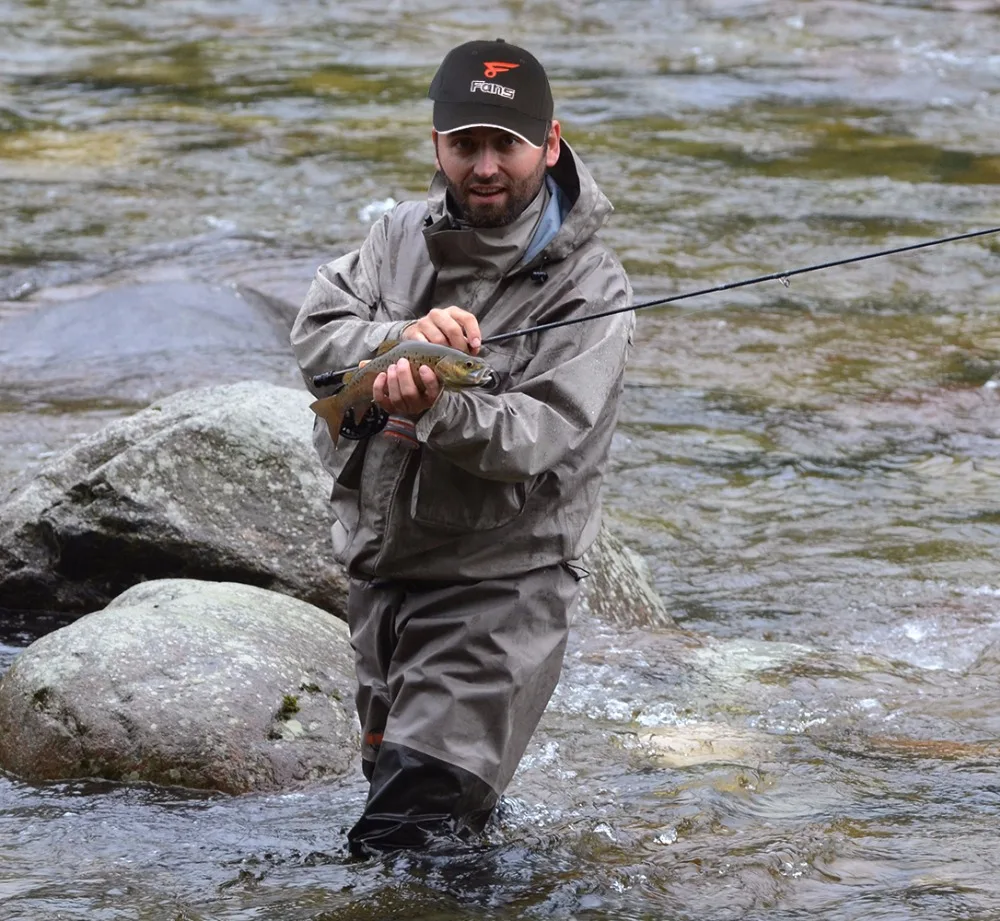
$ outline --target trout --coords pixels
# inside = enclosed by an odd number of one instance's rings
[[[360,420],[373,402],[372,391],[375,378],[401,358],[408,360],[415,379],[420,386],[419,367],[424,364],[434,370],[444,390],[458,390],[472,388],[493,388],[498,381],[498,375],[485,360],[450,347],[414,340],[385,343],[371,361],[344,376],[342,388],[332,395],[313,402],[310,408],[326,422],[334,445],[338,443],[342,421],[349,408],[353,412],[354,420]]]

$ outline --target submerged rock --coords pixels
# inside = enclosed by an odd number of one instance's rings
[[[288,594],[344,617],[347,580],[333,560],[330,544],[330,479],[312,445],[311,397],[305,390],[254,382],[181,392],[101,430],[43,467],[0,500],[0,609],[57,611],[80,614],[98,610],[131,585],[150,579],[187,578],[240,582]],[[595,616],[618,624],[663,626],[672,623],[650,582],[644,562],[605,528],[584,561],[592,576],[582,582],[583,602]]]
[[[62,408],[83,404],[144,406],[154,399],[186,389],[253,378],[290,386],[298,381],[298,373],[288,345],[289,313],[281,302],[254,291],[194,281],[173,281],[122,286],[80,299],[51,303],[0,321],[0,398],[12,406],[50,403]]]
[[[675,726],[658,727],[639,733],[636,741],[658,765],[674,768],[683,768],[706,764],[723,763],[755,766],[774,757],[778,742],[775,738],[759,732],[707,722],[686,722]]]
[[[353,708],[353,657],[345,625],[324,611],[285,596],[245,585],[164,579],[135,586],[106,607],[42,638],[23,651],[0,682],[0,767],[30,781],[87,777],[150,782],[233,793],[281,789],[302,782],[340,776],[355,764],[359,734]]]

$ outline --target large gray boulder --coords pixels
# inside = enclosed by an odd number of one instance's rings
[[[46,610],[81,614],[98,610],[126,588],[150,578],[190,578],[242,582],[291,595],[344,617],[346,577],[332,561],[329,539],[331,482],[311,443],[311,397],[306,391],[256,382],[181,392],[125,419],[114,422],[48,464],[0,499],[0,608]],[[592,576],[583,582],[583,604],[597,617],[624,625],[668,625],[672,622],[651,585],[643,560],[605,529],[584,562]]]
[[[326,612],[288,597],[245,585],[164,579],[135,586],[101,610],[43,637],[22,652],[0,682],[0,767],[30,781],[87,777],[150,782],[235,793],[282,789],[304,782],[341,776],[355,764],[359,734],[353,708],[353,657],[345,625]]]
[[[0,503],[0,608],[88,613],[100,609],[126,588],[144,580],[173,577],[241,582],[285,593],[342,615],[347,583],[341,570],[332,563],[329,550],[329,478],[317,458],[310,439],[313,416],[306,391],[254,382],[183,392],[111,424],[47,464]]]

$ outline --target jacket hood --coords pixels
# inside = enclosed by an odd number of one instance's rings
[[[546,172],[559,187],[571,206],[558,231],[543,251],[546,261],[563,259],[597,233],[613,212],[613,206],[600,189],[590,172],[564,138],[560,140],[560,159]],[[429,224],[435,225],[447,216],[447,181],[439,169],[433,178],[428,194]]]

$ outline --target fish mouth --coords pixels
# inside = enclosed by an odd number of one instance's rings
[[[483,376],[481,387],[488,392],[493,393],[500,389],[500,376],[493,368],[487,368]]]
[[[464,389],[469,388],[483,390],[490,392],[497,392],[501,383],[499,374],[491,368],[483,368],[457,378],[451,386],[455,389]]]

